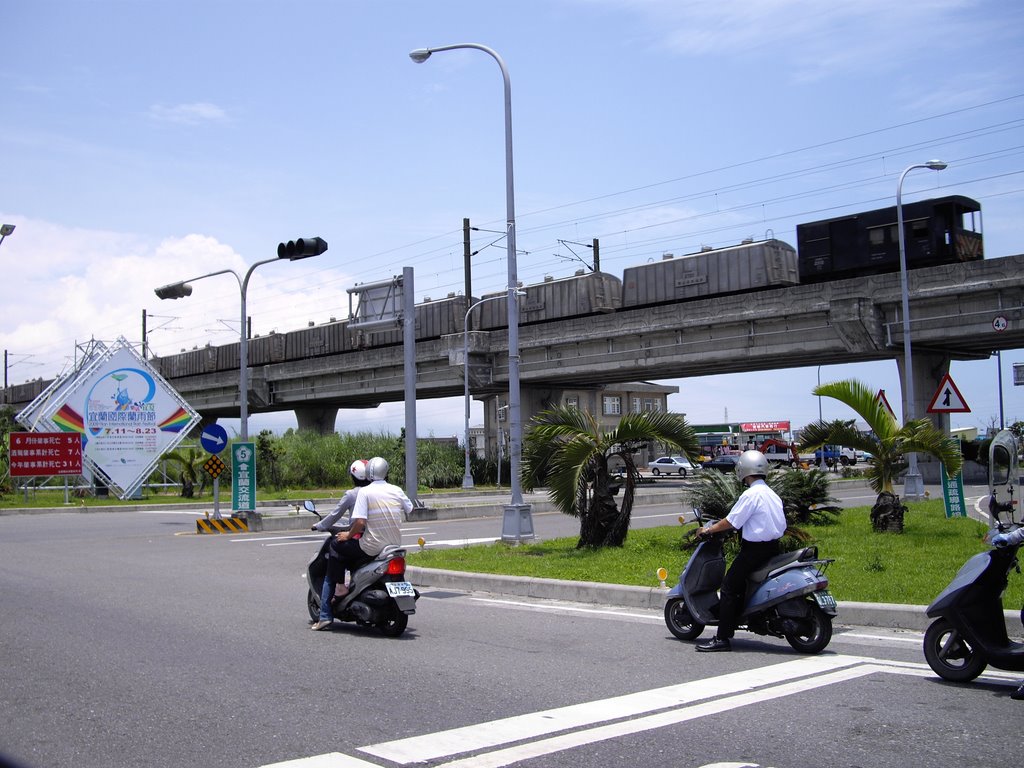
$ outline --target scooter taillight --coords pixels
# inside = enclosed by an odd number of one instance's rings
[[[386,574],[391,575],[402,575],[405,573],[406,565],[404,557],[396,557],[389,561],[387,565]]]

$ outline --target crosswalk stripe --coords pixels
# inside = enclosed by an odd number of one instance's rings
[[[425,735],[360,747],[359,751],[402,764],[425,761],[496,747],[516,741],[536,738],[560,731],[589,726],[614,719],[627,718],[669,708],[675,708],[695,702],[778,684],[798,678],[821,674],[874,660],[857,656],[830,655],[804,658],[769,666],[617,697],[517,716]]]

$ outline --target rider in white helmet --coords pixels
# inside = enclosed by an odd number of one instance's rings
[[[698,536],[738,529],[742,533],[740,550],[724,579],[720,592],[719,623],[715,637],[705,643],[697,644],[696,649],[703,652],[731,651],[731,639],[735,631],[745,598],[747,577],[779,552],[779,541],[787,528],[782,500],[765,482],[768,472],[768,460],[760,451],[748,450],[741,455],[736,465],[736,475],[747,487],[726,517],[698,531]]]
[[[370,483],[367,473],[367,460],[357,459],[350,464],[349,471],[353,486],[342,497],[333,511],[310,528],[315,531],[329,531],[346,513],[350,513],[354,507],[359,490]],[[329,628],[334,620],[330,607],[330,600],[335,588],[335,584],[331,577],[331,571],[329,567],[322,587],[319,620],[311,626],[311,630],[318,631]]]
[[[330,566],[335,583],[335,593],[333,601],[343,598],[349,592],[344,582],[344,569],[354,570],[374,558],[388,544],[401,545],[401,520],[413,509],[413,504],[401,488],[386,481],[389,469],[388,461],[381,457],[374,457],[367,462],[367,476],[370,483],[359,492],[351,515],[352,525],[348,531],[337,534],[333,545]]]

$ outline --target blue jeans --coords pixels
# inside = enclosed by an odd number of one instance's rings
[[[331,621],[333,617],[330,606],[330,600],[334,593],[335,583],[330,579],[328,574],[325,574],[321,596],[321,601],[319,621]]]

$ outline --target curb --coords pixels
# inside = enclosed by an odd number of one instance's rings
[[[408,579],[417,587],[445,588],[471,592],[483,592],[522,597],[655,610],[663,610],[668,588],[632,586],[464,572],[408,566],[406,571]],[[925,612],[927,606],[840,601],[838,605],[838,619],[845,625],[883,627],[924,632],[930,622]],[[1008,619],[1015,614],[1007,612]]]

